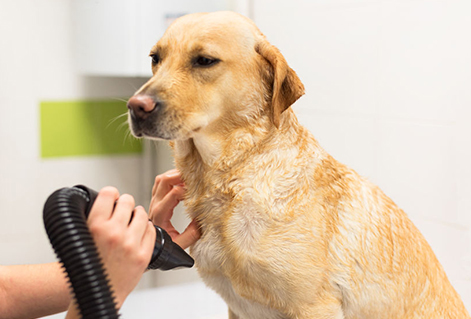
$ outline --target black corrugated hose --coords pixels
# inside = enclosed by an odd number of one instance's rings
[[[87,319],[110,319],[119,317],[118,310],[113,295],[111,287],[95,244],[88,228],[86,220],[93,204],[97,196],[97,192],[81,184],[73,187],[61,188],[50,195],[45,204],[43,214],[45,228],[55,252],[66,271],[82,318]],[[148,269],[156,269],[167,270],[179,267],[192,267],[194,263],[193,259],[181,248],[171,240],[170,236],[161,227],[155,226],[157,235],[156,242],[151,260]]]

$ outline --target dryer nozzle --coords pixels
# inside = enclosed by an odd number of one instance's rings
[[[159,227],[154,225],[157,235],[154,250],[151,261],[147,269],[153,269],[168,270],[181,267],[190,268],[194,265],[194,261],[192,257],[187,254],[180,246],[173,242],[171,238],[165,230]]]
[[[150,264],[149,263],[148,269],[152,269],[169,270],[177,268],[191,268],[194,264],[193,258],[186,253],[180,246],[173,242],[171,238],[166,231],[158,226],[154,225],[156,232],[156,240]],[[87,219],[94,202],[98,194],[97,192],[83,185],[77,185],[73,187],[84,191],[89,199],[87,206],[84,212],[86,220]]]

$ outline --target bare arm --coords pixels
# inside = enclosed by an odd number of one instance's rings
[[[155,234],[153,226],[147,222],[147,216],[142,208],[138,208],[136,216],[129,225],[129,217],[134,208],[134,200],[128,197],[119,200],[119,193],[114,189],[106,188],[100,192],[88,221],[93,236],[96,241],[104,262],[111,277],[111,282],[117,295],[118,308],[122,305],[126,297],[136,285],[148,264],[155,239]],[[80,317],[69,292],[64,273],[58,262],[48,264],[12,266],[0,266],[0,318],[4,319],[27,318],[36,318],[68,310],[67,318],[71,319]],[[153,196],[151,205],[150,218],[166,230],[179,245],[186,248],[196,242],[200,236],[197,224],[193,221],[181,235],[176,231],[170,221],[174,208],[182,198],[184,190],[180,174],[175,169],[157,177],[153,190]],[[118,200],[118,214],[113,214],[114,204]]]
[[[8,319],[23,318],[36,318],[65,311],[68,307],[71,299],[63,270],[60,267],[60,263],[53,263],[32,265],[0,266],[0,318]]]

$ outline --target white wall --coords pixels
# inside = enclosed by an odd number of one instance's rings
[[[75,63],[70,34],[70,20],[69,1],[55,0],[0,0],[0,40],[2,44],[0,54],[0,176],[0,264],[38,263],[56,261],[45,232],[42,220],[42,207],[48,195],[58,188],[82,183],[98,189],[106,185],[114,185],[122,191],[135,195],[139,201],[144,193],[141,180],[142,155],[121,156],[97,156],[51,159],[40,159],[39,118],[39,102],[43,100],[72,100],[96,97],[105,98],[128,97],[146,80],[142,79],[98,78],[90,78],[79,76],[75,69]]]
[[[424,0],[420,1],[384,0],[275,0],[254,0],[254,20],[272,43],[278,46],[306,86],[306,94],[295,106],[301,122],[311,130],[322,145],[335,157],[379,185],[410,217],[426,237],[467,306],[471,311],[471,167],[471,59],[471,2],[467,0]]]

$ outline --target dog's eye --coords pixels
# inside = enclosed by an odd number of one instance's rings
[[[152,60],[152,64],[155,65],[159,63],[160,61],[160,56],[157,54],[151,54],[150,56]]]
[[[196,58],[194,64],[195,66],[204,67],[208,67],[213,65],[219,62],[221,60],[209,58],[201,56]]]

